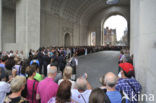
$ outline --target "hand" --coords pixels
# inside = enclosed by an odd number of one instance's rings
[[[86,79],[88,78],[88,74],[86,73],[85,73],[81,76]]]

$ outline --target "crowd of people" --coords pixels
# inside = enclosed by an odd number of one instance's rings
[[[121,53],[119,57],[119,63],[118,76],[111,72],[105,74],[100,78],[100,82],[102,86],[98,88],[93,88],[90,84],[87,79],[88,78],[87,73],[82,74],[80,77],[76,77],[76,71],[78,64],[78,60],[77,56],[84,55],[95,52],[105,50],[120,50],[122,47],[88,47],[60,48],[62,47],[54,48],[50,47],[46,48],[43,47],[36,51],[34,50],[30,50],[28,59],[25,56],[21,50],[20,54],[18,50],[14,52],[13,51],[0,53],[0,103],[137,103],[137,97],[141,91],[142,88],[140,84],[135,78],[135,71],[133,65],[133,54],[131,57],[128,50],[121,50]]]

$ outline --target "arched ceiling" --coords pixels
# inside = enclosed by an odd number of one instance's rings
[[[83,19],[81,18],[85,19],[85,21],[90,19],[94,14],[101,10],[106,8],[110,6],[111,5],[106,5],[106,0],[41,0],[41,10],[45,11],[50,14],[52,13],[53,14],[59,15],[59,16],[70,20],[73,21]],[[15,4],[16,0],[1,0],[3,1],[2,4],[3,2],[3,7],[11,8],[15,8]],[[120,0],[120,2],[115,6],[129,6],[130,4],[130,0]]]
[[[106,5],[106,0],[41,0],[42,10],[48,10],[49,12],[48,8],[52,9],[51,10],[50,12],[52,12],[63,17],[67,19],[74,20],[80,20],[81,18],[85,18],[85,20],[89,20],[93,15],[102,9],[109,7],[111,5]],[[129,6],[130,4],[130,0],[120,0],[120,2],[115,6]]]

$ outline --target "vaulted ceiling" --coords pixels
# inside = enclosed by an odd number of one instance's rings
[[[76,20],[80,19],[81,18],[85,18],[86,20],[90,19],[93,15],[101,10],[106,8],[112,5],[106,5],[106,0],[41,0],[41,10],[48,13],[58,15],[61,17],[63,17],[67,19]],[[16,0],[2,0],[3,6],[4,7],[9,8],[13,8],[11,9],[15,8],[16,2],[15,4]],[[130,4],[130,0],[119,0],[119,3],[114,6],[129,6]]]
[[[87,19],[88,19],[94,15],[96,13],[101,10],[110,6],[106,4],[106,0],[41,0],[41,2],[42,10],[46,10],[54,13],[55,14],[56,14],[69,19],[80,19],[82,17],[86,18]],[[120,0],[120,2],[115,6],[129,6],[130,4],[130,0]],[[50,9],[52,10],[49,10]]]

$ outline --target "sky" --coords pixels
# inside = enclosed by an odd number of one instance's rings
[[[121,39],[124,34],[124,30],[126,30],[127,26],[127,21],[124,17],[119,15],[114,15],[116,16],[112,16],[110,17],[105,21],[104,28],[108,27],[112,29],[116,29],[117,39],[117,41],[121,40]]]

